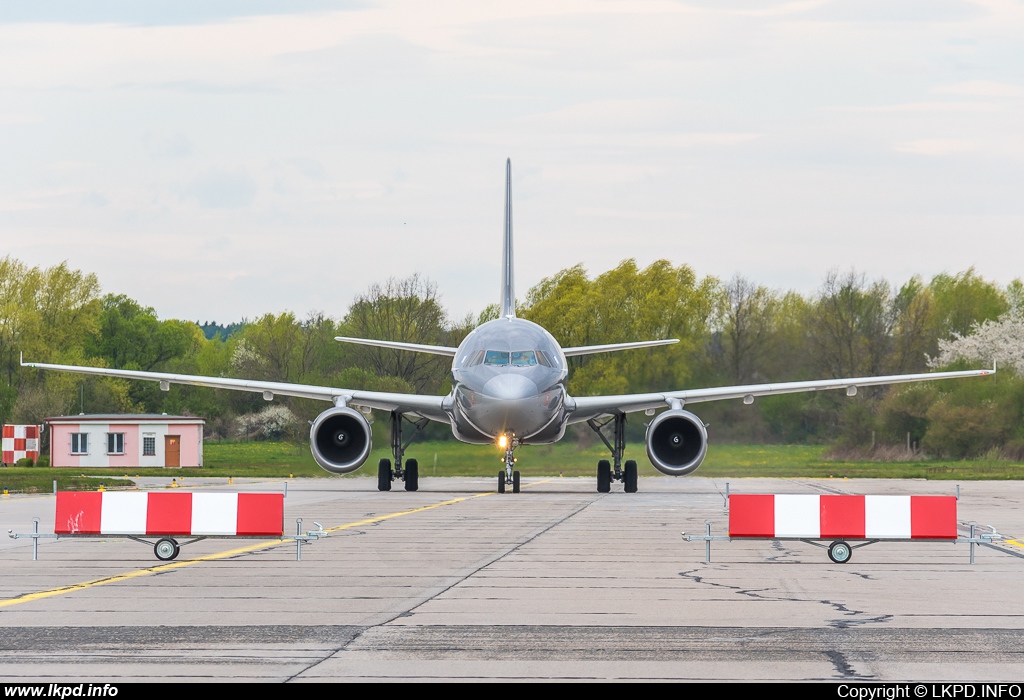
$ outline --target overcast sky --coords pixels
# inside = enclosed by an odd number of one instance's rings
[[[498,300],[504,161],[511,156],[519,296],[543,277],[580,262],[597,274],[632,256],[643,266],[661,257],[725,279],[737,273],[774,287],[812,292],[832,267],[897,281],[970,267],[1002,284],[1024,274],[1024,8],[1020,1],[858,0],[767,2],[724,0],[445,2],[38,0],[0,3],[0,250],[33,265],[68,264],[98,274],[105,291],[129,294],[164,317],[227,322],[285,310],[342,315],[354,296],[373,282],[418,272],[436,282],[446,305],[457,317]]]

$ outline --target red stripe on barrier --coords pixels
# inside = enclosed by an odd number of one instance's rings
[[[278,535],[283,534],[284,511],[283,506],[283,494],[263,494],[241,493],[238,496],[237,523],[237,535],[261,536]]]
[[[15,462],[14,455],[13,451],[2,451],[2,462],[5,464],[10,464]]]
[[[863,495],[820,495],[820,537],[825,538],[840,538],[863,539],[865,535],[865,500]]]
[[[39,427],[35,425],[27,426],[26,431],[26,438],[34,439],[38,439],[38,433]]]
[[[100,534],[102,500],[103,492],[57,492],[54,534]]]
[[[15,435],[15,425],[3,425],[2,432],[2,437],[9,438],[13,438]]]
[[[14,438],[14,451],[26,451],[26,438]]]
[[[913,539],[957,539],[957,533],[957,502],[955,496],[910,496],[911,516],[911,535]]]
[[[192,510],[192,493],[149,493],[148,498],[146,532],[150,535],[187,535],[191,534]]]
[[[762,495],[732,494],[729,498],[729,537],[774,537],[775,522],[774,513],[774,495]]]

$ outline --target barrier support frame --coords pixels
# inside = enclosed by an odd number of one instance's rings
[[[173,539],[176,535],[149,535],[109,534],[69,534],[65,535],[38,533],[40,518],[33,518],[33,533],[15,533],[12,529],[8,529],[8,536],[12,539],[32,538],[33,542],[33,561],[38,561],[38,551],[39,539],[49,539],[58,540],[62,538],[81,539],[126,539],[152,546],[161,539],[168,538]],[[175,542],[180,547],[207,539],[278,539],[282,541],[292,540],[296,541],[296,561],[301,561],[301,548],[303,543],[310,543],[328,535],[321,524],[314,521],[318,529],[302,533],[302,518],[296,518],[296,535],[226,535],[222,536],[214,535],[197,536],[189,535],[183,536],[192,538],[184,542]],[[148,541],[145,537],[156,538],[155,541]]]
[[[995,529],[989,526],[990,533],[976,535],[976,524],[970,523],[970,536],[966,538],[960,537],[953,539],[874,539],[862,541],[857,544],[849,544],[848,539],[818,538],[740,537],[734,538],[727,535],[712,535],[712,521],[705,521],[705,535],[688,535],[685,531],[680,533],[687,542],[694,541],[705,541],[705,564],[709,564],[711,560],[711,541],[754,540],[777,541],[797,541],[827,549],[829,545],[821,544],[826,541],[832,542],[839,541],[847,542],[852,550],[881,542],[946,543],[956,544],[961,543],[966,543],[970,545],[970,565],[975,564],[975,545],[986,547],[1002,553],[1024,559],[1024,554],[1005,549],[994,544],[993,539],[1004,539]]]

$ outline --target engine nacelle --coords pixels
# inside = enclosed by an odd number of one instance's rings
[[[327,471],[337,474],[349,473],[359,468],[368,457],[371,447],[371,431],[369,423],[358,411],[345,407],[336,407],[323,412],[313,422],[310,429],[310,443],[312,454],[317,464]]]
[[[669,410],[660,414],[648,427],[646,438],[647,453],[651,462],[658,470],[667,475],[680,476],[691,473],[699,467],[707,452],[707,433],[704,423],[695,415],[685,410]]]

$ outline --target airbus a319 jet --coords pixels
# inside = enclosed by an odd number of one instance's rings
[[[23,362],[26,367],[159,382],[164,392],[174,383],[261,393],[268,402],[278,395],[323,400],[334,404],[310,423],[310,448],[315,461],[325,470],[339,475],[359,470],[371,451],[371,428],[366,416],[372,408],[390,412],[392,460],[381,459],[378,466],[378,490],[389,491],[394,481],[403,481],[406,491],[418,490],[418,465],[415,459],[402,460],[413,437],[429,421],[447,423],[458,440],[474,444],[494,444],[504,451],[504,467],[497,475],[498,492],[520,492],[520,473],[515,468],[514,450],[523,445],[548,444],[561,440],[568,425],[586,423],[597,432],[611,453],[611,459],[597,462],[597,492],[609,492],[613,481],[622,482],[626,493],[637,491],[637,462],[623,459],[626,414],[642,411],[653,418],[646,430],[646,451],[652,465],[665,475],[684,476],[697,469],[707,454],[708,436],[705,423],[684,406],[707,401],[741,399],[748,404],[760,396],[833,389],[856,395],[858,387],[988,375],[996,369],[851,378],[721,387],[606,396],[570,396],[566,389],[568,357],[665,345],[679,341],[670,339],[564,348],[542,326],[516,317],[513,278],[511,163],[506,161],[504,228],[499,318],[478,326],[456,348],[383,340],[337,337],[338,341],[452,357],[452,391],[445,396],[392,393],[229,378]],[[413,429],[408,441],[402,437],[407,422]]]

